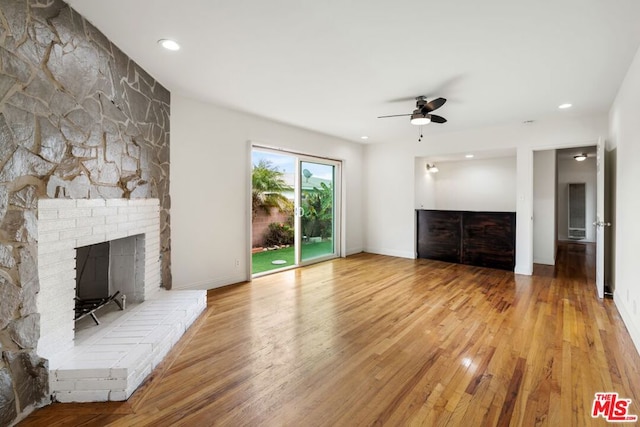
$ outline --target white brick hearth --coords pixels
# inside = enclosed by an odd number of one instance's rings
[[[194,321],[206,307],[206,291],[161,291],[156,292],[143,303],[128,311],[111,324],[107,325],[89,338],[68,351],[56,355],[50,359],[50,391],[56,401],[69,402],[123,401],[127,399],[161,361]]]
[[[40,285],[37,302],[40,319],[40,338],[38,342],[38,353],[49,360],[51,393],[57,401],[91,401],[126,400],[135,389],[161,360],[194,320],[206,307],[206,291],[165,291],[160,289],[160,232],[159,201],[155,199],[76,199],[40,199],[38,203],[38,270]],[[97,331],[94,335],[74,347],[74,318],[76,275],[75,248],[137,235],[144,236],[143,288],[136,291],[142,295],[143,303],[125,312],[119,319]]]

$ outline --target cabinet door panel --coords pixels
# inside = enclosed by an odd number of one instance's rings
[[[495,268],[513,270],[515,262],[515,214],[507,212],[464,212],[461,262],[465,264]]]
[[[417,230],[418,237],[417,241],[418,258],[424,258],[449,262],[459,263],[461,254],[460,250],[461,234],[461,212],[445,211],[441,211],[419,210]]]

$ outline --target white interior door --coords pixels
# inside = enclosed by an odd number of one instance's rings
[[[605,214],[605,159],[606,153],[604,141],[601,137],[597,145],[597,166],[596,195],[596,221],[594,224],[596,227],[596,285],[599,298],[604,298],[604,276],[605,254],[605,232],[610,223],[606,221]]]

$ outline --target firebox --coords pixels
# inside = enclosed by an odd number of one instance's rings
[[[111,303],[117,304],[121,311],[125,309],[127,300],[133,303],[140,303],[144,298],[143,286],[144,274],[144,234],[128,237],[76,248],[76,284],[75,307],[75,320],[79,320],[89,315],[97,325],[101,324],[98,318],[99,309]]]

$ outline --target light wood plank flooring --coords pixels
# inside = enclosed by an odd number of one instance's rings
[[[589,418],[595,391],[614,391],[632,400],[631,412],[640,415],[640,359],[611,299],[599,301],[594,294],[593,247],[570,244],[562,246],[558,267],[537,266],[533,277],[517,276],[509,272],[421,260],[412,260],[364,254],[259,278],[252,282],[209,291],[209,307],[149,379],[127,402],[96,404],[53,404],[30,415],[21,426],[172,426],[176,425],[281,426],[434,425],[469,426],[543,425],[556,426],[605,425],[604,421]]]

